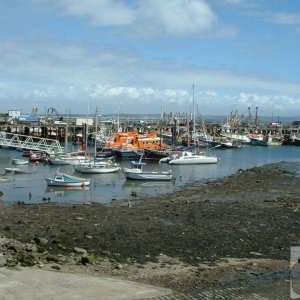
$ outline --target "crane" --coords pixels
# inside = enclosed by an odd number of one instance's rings
[[[48,107],[46,121],[49,122],[54,122],[54,116],[56,116],[57,117],[59,121],[63,121],[63,118],[58,112],[55,108],[51,107],[49,109]]]

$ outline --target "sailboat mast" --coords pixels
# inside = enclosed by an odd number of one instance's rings
[[[195,111],[195,106],[194,91],[194,83],[193,86],[193,141],[195,146],[196,131],[196,126]]]
[[[68,150],[68,124],[69,114],[69,110],[67,110],[67,117],[65,127],[65,151],[67,154]]]
[[[95,133],[94,148],[94,158],[96,158],[97,146],[97,135],[98,119],[98,109],[96,106],[95,121]]]

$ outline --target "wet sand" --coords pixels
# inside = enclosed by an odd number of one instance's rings
[[[54,205],[49,202],[39,205],[25,205],[20,202],[13,205],[1,204],[0,209],[0,230],[2,237],[0,241],[0,250],[7,258],[6,266],[20,265],[74,272],[111,276],[173,289],[180,292],[189,292],[214,287],[238,286],[248,283],[289,278],[290,246],[298,245],[300,240],[300,179],[294,173],[300,169],[300,164],[290,163],[280,163],[239,171],[231,176],[212,181],[191,183],[175,193],[149,198],[140,198],[138,193],[122,205],[103,205],[94,203],[79,205]]]

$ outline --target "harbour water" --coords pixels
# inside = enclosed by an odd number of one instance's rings
[[[134,201],[144,196],[154,197],[163,194],[173,192],[187,184],[197,181],[219,178],[236,173],[240,169],[246,169],[276,162],[300,162],[300,147],[292,146],[265,147],[253,146],[244,146],[240,149],[212,150],[213,154],[217,155],[220,159],[219,163],[210,165],[174,165],[151,163],[147,163],[147,168],[151,170],[167,170],[171,169],[176,179],[171,182],[139,182],[126,180],[122,172],[106,174],[84,174],[76,173],[74,166],[61,166],[59,171],[64,171],[78,176],[91,178],[91,187],[83,189],[47,187],[45,177],[52,176],[57,170],[57,166],[41,163],[37,164],[29,162],[29,164],[24,166],[16,166],[19,168],[23,168],[31,173],[24,174],[4,175],[12,180],[8,182],[0,182],[0,191],[3,193],[0,200],[11,203],[19,201],[26,203],[56,203],[60,204],[64,203],[73,204],[95,202],[106,204],[122,204],[127,203],[128,199]],[[4,174],[4,168],[9,167],[15,167],[11,162],[13,158],[21,158],[21,153],[14,150],[4,149],[0,149],[0,173]],[[120,161],[122,166],[128,165],[129,161]]]

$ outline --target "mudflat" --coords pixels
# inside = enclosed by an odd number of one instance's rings
[[[2,203],[0,207],[0,251],[5,259],[2,265],[13,267],[17,265],[68,272],[77,272],[103,276],[110,276],[154,285],[171,289],[178,292],[185,293],[202,290],[213,287],[239,286],[248,283],[289,279],[290,247],[299,245],[300,237],[300,179],[297,174],[300,169],[300,163],[279,163],[246,170],[239,170],[236,174],[216,180],[192,183],[174,193],[150,198],[140,198],[138,194],[133,196],[121,205],[103,205],[95,203],[76,205],[57,205],[49,201],[39,205],[25,205],[20,202],[13,205]]]

